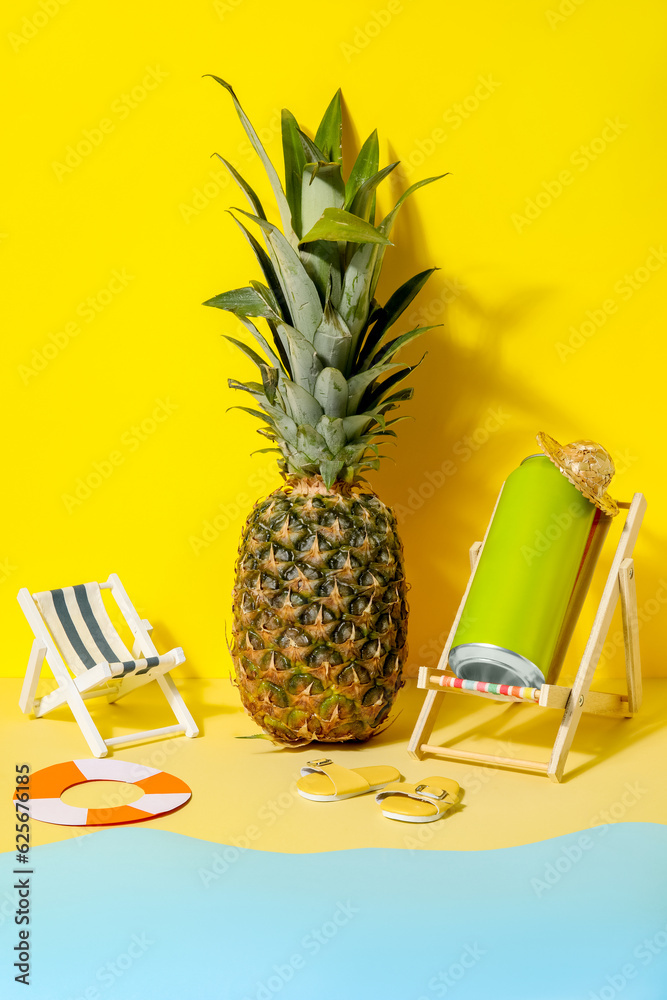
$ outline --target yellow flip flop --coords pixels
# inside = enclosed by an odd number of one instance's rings
[[[382,803],[382,813],[386,818],[411,823],[426,823],[436,821],[460,801],[460,786],[455,780],[433,775],[416,784],[394,783],[387,786],[376,796],[376,801]]]
[[[348,769],[338,765],[328,758],[321,758],[307,762],[301,769],[301,777],[297,782],[297,790],[302,797],[315,801],[326,802],[336,801],[375,791],[392,782],[400,782],[401,774],[396,768],[389,766],[372,766],[355,769]]]

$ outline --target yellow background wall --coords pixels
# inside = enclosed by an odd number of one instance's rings
[[[269,193],[227,95],[204,72],[231,80],[273,159],[280,165],[279,108],[287,106],[311,129],[339,84],[347,107],[348,153],[377,125],[385,161],[399,157],[405,168],[383,192],[383,208],[411,181],[448,170],[452,175],[416,195],[400,215],[380,292],[433,263],[441,267],[410,312],[420,321],[444,323],[431,337],[396,455],[372,481],[384,500],[399,507],[412,587],[411,666],[435,662],[467,576],[467,546],[482,534],[502,479],[534,447],[534,433],[543,428],[563,442],[582,436],[602,440],[618,460],[613,494],[624,500],[641,488],[649,498],[649,512],[636,556],[645,673],[664,674],[665,579],[664,336],[661,311],[666,284],[664,155],[665,34],[667,7],[658,0],[521,0],[454,5],[437,0],[342,0],[333,6],[269,0],[193,0],[185,5],[99,0],[12,0],[2,11],[3,93],[13,95],[4,132],[2,252],[8,283],[2,365],[4,425],[0,598],[3,606],[1,674],[23,673],[30,637],[14,596],[21,585],[37,590],[120,574],[131,596],[156,625],[157,645],[183,644],[189,675],[221,675],[229,669],[225,640],[237,538],[250,503],[280,482],[267,456],[248,457],[261,442],[249,417],[226,408],[237,402],[225,379],[249,375],[249,366],[219,335],[242,330],[230,316],[199,306],[204,299],[257,275],[251,253],[225,209],[242,198],[209,154],[220,151],[246,175],[267,204]],[[603,670],[618,675],[623,661],[612,637]]]

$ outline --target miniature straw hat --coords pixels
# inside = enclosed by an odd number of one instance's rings
[[[539,432],[536,437],[541,449],[567,479],[589,500],[609,516],[615,516],[619,511],[618,506],[606,490],[615,472],[613,460],[607,450],[598,443],[590,440],[578,440],[563,446],[544,432]]]

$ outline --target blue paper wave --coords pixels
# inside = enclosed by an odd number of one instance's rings
[[[376,1000],[615,1000],[664,1000],[667,996],[667,827],[627,822],[512,848],[479,852],[367,849],[300,855],[245,850],[142,827],[117,827],[31,851],[30,988],[14,981],[19,927],[14,921],[17,899],[14,854],[0,855],[0,997],[34,1000],[154,1000]]]

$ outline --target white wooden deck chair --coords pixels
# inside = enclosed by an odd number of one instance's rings
[[[92,752],[97,758],[106,756],[110,747],[137,741],[181,734],[191,737],[198,736],[198,728],[168,672],[186,659],[179,646],[164,654],[159,654],[150,636],[152,627],[148,621],[140,618],[116,574],[111,574],[105,583],[90,583],[32,594],[25,587],[19,591],[18,601],[35,635],[19,702],[21,711],[39,718],[67,702]],[[85,699],[103,696],[111,703],[153,680],[158,682],[179,724],[107,739],[102,738],[85,704]],[[101,590],[110,590],[134,637],[132,652],[127,649],[111,621],[104,604]],[[44,658],[48,662],[58,687],[38,700],[35,695]]]

